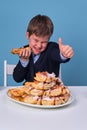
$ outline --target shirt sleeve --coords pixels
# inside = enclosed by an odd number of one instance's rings
[[[67,58],[64,57],[61,53],[60,51],[60,56],[63,61],[65,61]]]
[[[25,61],[20,58],[19,61],[20,59],[21,64],[23,67],[27,67],[27,66],[29,62],[30,61]]]

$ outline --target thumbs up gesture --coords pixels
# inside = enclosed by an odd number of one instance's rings
[[[66,58],[71,58],[74,54],[74,52],[71,46],[67,45],[64,45],[62,41],[62,38],[60,38],[58,39],[59,47],[60,51],[62,55]]]

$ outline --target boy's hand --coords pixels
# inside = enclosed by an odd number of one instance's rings
[[[24,48],[21,48],[19,55],[22,60],[28,61],[31,54],[31,50],[30,47],[25,47],[27,48],[22,47]]]
[[[58,43],[59,43],[59,47],[60,51],[65,58],[71,58],[74,54],[74,52],[71,46],[67,45],[64,45],[62,41],[62,38],[59,38]]]

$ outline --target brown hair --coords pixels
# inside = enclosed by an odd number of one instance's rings
[[[41,16],[40,14],[36,16],[31,19],[28,25],[27,32],[29,32],[29,36],[33,34],[35,34],[37,36],[49,36],[50,39],[50,35],[51,36],[53,32],[54,26],[51,20],[48,16],[42,15]]]

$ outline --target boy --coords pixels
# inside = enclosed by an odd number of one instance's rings
[[[58,44],[54,42],[49,42],[51,36],[53,32],[54,27],[52,22],[50,18],[48,16],[42,15],[38,15],[34,17],[33,17],[30,22],[27,29],[26,36],[29,40],[29,41],[28,45],[24,46],[21,50],[19,56],[19,61],[15,68],[13,73],[13,77],[16,82],[21,82],[25,80],[25,82],[29,81],[33,81],[34,79],[35,74],[38,72],[47,71],[49,73],[50,73],[54,72],[57,77],[59,76],[59,72],[60,64],[63,63],[68,62],[72,57],[74,54],[73,48],[68,45],[64,45],[61,38],[59,38],[58,43],[60,44]],[[31,52],[29,52],[29,50],[25,47],[29,47],[28,46],[31,48]]]

